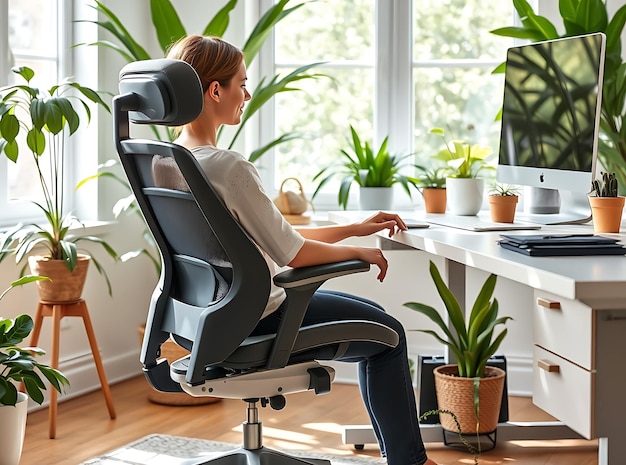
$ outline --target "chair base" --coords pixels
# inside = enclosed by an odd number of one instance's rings
[[[278,451],[264,447],[258,449],[251,450],[240,448],[227,452],[217,457],[209,459],[195,459],[179,464],[182,465],[279,465],[332,465],[329,460],[294,457]]]

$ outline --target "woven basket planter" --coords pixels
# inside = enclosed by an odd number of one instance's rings
[[[147,395],[148,399],[152,402],[165,405],[185,406],[202,405],[209,404],[221,401],[221,398],[208,396],[196,397],[190,395],[185,392],[162,392],[155,389],[146,382],[148,390]],[[189,352],[172,341],[167,339],[161,346],[161,357],[167,359],[169,364],[189,354]],[[140,344],[142,342],[146,327],[142,325],[138,328]]]
[[[79,255],[75,270],[70,272],[64,260],[53,260],[48,257],[40,256],[32,256],[28,257],[28,261],[32,275],[45,276],[50,280],[37,281],[38,290],[41,301],[54,302],[73,302],[79,300],[81,297],[87,274],[90,257],[86,255]]]
[[[480,379],[479,394],[479,411],[478,426],[474,406],[474,379],[459,377],[457,365],[445,365],[436,368],[434,371],[438,408],[442,410],[449,410],[455,414],[459,422],[462,434],[491,433],[496,430],[500,410],[506,372],[500,368],[488,366],[485,371],[485,377]],[[458,433],[458,427],[450,414],[440,414],[440,422],[444,430]]]

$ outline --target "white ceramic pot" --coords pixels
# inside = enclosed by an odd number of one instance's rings
[[[389,210],[392,208],[393,200],[393,187],[360,187],[360,193],[359,204],[361,210]]]
[[[21,456],[24,439],[28,405],[28,398],[26,394],[19,392],[16,406],[0,406],[0,465],[18,465]]]
[[[447,198],[447,203],[449,211],[453,214],[466,216],[475,215],[480,211],[483,202],[484,192],[484,179],[480,178],[447,178],[446,182]]]

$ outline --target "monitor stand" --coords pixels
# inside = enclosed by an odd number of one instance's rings
[[[546,225],[575,224],[583,224],[591,221],[591,212],[586,192],[585,193],[525,186],[524,189],[524,210],[515,216],[517,220]]]

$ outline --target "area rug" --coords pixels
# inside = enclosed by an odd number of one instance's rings
[[[190,459],[211,458],[222,452],[234,449],[235,445],[226,443],[199,439],[157,434],[153,434],[134,441],[127,445],[82,463],[81,465],[180,465],[190,463]],[[330,460],[333,465],[376,465],[385,463],[384,459],[367,457],[333,456],[308,452],[292,451],[287,451],[288,454],[296,456]]]

